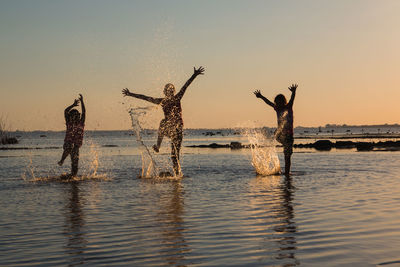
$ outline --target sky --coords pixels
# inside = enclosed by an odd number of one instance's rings
[[[238,127],[251,123],[272,127],[276,125],[276,115],[272,109],[251,93],[258,88],[271,101],[279,92],[290,98],[289,84],[299,84],[294,106],[294,126],[318,126],[330,123],[355,125],[366,124],[400,123],[400,15],[400,0],[373,1],[365,0],[243,1],[228,0],[206,1],[165,1],[39,0],[0,0],[0,117],[7,121],[10,130],[65,130],[63,111],[79,94],[83,94],[87,110],[86,130],[114,130],[130,128],[129,108],[153,105],[143,101],[121,96],[121,90],[127,87],[133,92],[162,98],[164,84],[172,82],[178,90],[191,75],[194,67],[205,66],[205,76],[199,76],[188,89],[182,101],[183,115],[186,128],[223,128]],[[146,122],[146,127],[157,128],[163,111],[159,107]]]

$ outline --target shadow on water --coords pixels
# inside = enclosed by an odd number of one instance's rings
[[[72,182],[66,185],[66,196],[65,215],[65,219],[64,234],[67,238],[65,249],[67,255],[70,260],[69,266],[74,266],[84,264],[85,262],[84,252],[87,244],[87,242],[84,231],[82,229],[85,225],[84,215],[83,210],[83,204],[80,198],[79,182]]]

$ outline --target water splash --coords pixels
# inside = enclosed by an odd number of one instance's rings
[[[22,178],[26,181],[32,180],[36,179],[35,172],[35,167],[33,165],[32,155],[33,154],[29,153],[29,163],[26,168],[24,173],[22,174]]]
[[[131,118],[132,126],[133,131],[135,135],[141,151],[142,163],[142,167],[141,178],[164,178],[168,177],[173,178],[172,171],[168,171],[171,167],[168,168],[165,163],[161,160],[157,160],[156,157],[146,145],[143,140],[141,135],[142,129],[140,120],[152,110],[156,109],[158,107],[149,106],[145,107],[130,108],[129,113]]]
[[[143,130],[140,124],[139,119],[140,117],[145,115],[152,107],[139,107],[137,108],[130,108],[129,112],[132,124],[132,128],[135,134],[136,138],[141,150],[142,162],[142,172],[141,177],[143,178],[156,177],[159,172],[155,161],[149,149],[145,144],[141,136],[141,131]]]
[[[91,141],[90,142],[90,149],[88,159],[90,163],[89,165],[89,169],[87,175],[87,176],[91,177],[95,177],[98,176],[97,171],[98,171],[99,163],[99,159],[98,146]]]
[[[176,35],[175,37],[176,29],[175,22],[168,18],[164,23],[160,24],[158,28],[154,31],[152,39],[143,54],[144,58],[144,63],[143,65],[146,71],[145,73],[149,80],[150,84],[154,87],[164,86],[167,81],[178,81],[184,78],[181,74],[186,72],[182,68],[181,47],[176,46]]]
[[[274,138],[269,135],[268,132],[255,128],[246,128],[243,133],[244,136],[246,136],[250,144],[251,151],[252,157],[252,164],[257,174],[265,176],[279,174],[281,171],[279,159],[276,152],[276,144]]]
[[[60,172],[59,166],[54,162],[47,162],[47,166],[41,166],[38,168],[37,164],[39,163],[34,164],[34,157],[30,153],[29,158],[29,163],[26,168],[24,173],[22,175],[22,179],[28,182],[49,182],[53,181],[66,182],[76,181],[93,180],[108,180],[112,179],[105,174],[99,174],[98,169],[100,164],[99,157],[98,146],[90,140],[85,143],[89,143],[89,151],[81,156],[79,162],[80,167],[79,169],[78,176],[73,177],[66,173],[59,174]],[[70,166],[68,157],[64,165]]]

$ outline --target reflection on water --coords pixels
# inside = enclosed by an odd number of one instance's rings
[[[179,263],[184,260],[184,253],[190,251],[187,247],[186,242],[184,238],[184,231],[185,229],[183,217],[184,207],[184,203],[182,187],[180,181],[176,181],[171,184],[171,191],[169,195],[167,195],[168,199],[165,200],[162,206],[160,206],[159,219],[162,223],[162,229],[163,243],[165,247],[165,251],[162,251],[168,264],[176,265],[180,265]]]
[[[0,262],[5,266],[66,266],[70,265],[111,266],[221,266],[225,265],[250,266],[346,266],[396,265],[399,261],[400,233],[399,227],[400,201],[399,193],[400,152],[348,153],[297,153],[294,158],[296,174],[291,180],[280,176],[255,177],[253,168],[247,160],[250,153],[219,151],[206,154],[185,154],[184,168],[189,176],[177,181],[145,179],[135,179],[142,169],[140,155],[106,155],[102,157],[109,164],[112,180],[88,180],[63,183],[56,181],[30,183],[19,178],[26,167],[26,158],[0,158],[0,207]],[[45,175],[47,163],[54,162],[51,155],[44,154],[35,158],[33,167]]]
[[[250,183],[251,192],[254,196],[251,201],[254,207],[255,217],[262,218],[256,226],[262,225],[266,237],[263,242],[262,246],[266,253],[267,258],[271,258],[274,260],[278,260],[281,266],[295,266],[301,263],[296,257],[297,243],[296,239],[297,231],[293,203],[295,188],[292,183],[292,177],[271,176],[265,177],[259,176]],[[267,260],[263,256],[262,261]],[[259,229],[254,230],[259,232]],[[276,266],[276,261],[274,261]]]
[[[160,224],[161,244],[160,254],[165,260],[168,265],[180,266],[184,266],[185,254],[190,252],[190,251],[184,237],[184,232],[186,231],[183,218],[184,212],[184,192],[180,180],[173,180],[168,184],[169,186],[168,190],[165,194],[161,196],[158,207],[159,211],[157,213],[157,220]]]
[[[70,182],[72,183],[66,184],[67,188],[66,192],[65,219],[64,234],[67,238],[67,242],[65,247],[67,256],[68,254],[70,261],[69,266],[73,266],[82,264],[85,262],[84,253],[87,243],[85,236],[85,233],[82,228],[85,226],[84,214],[82,208],[83,208],[83,204],[80,197],[79,182]]]
[[[279,243],[279,250],[276,259],[282,260],[285,259],[289,259],[293,261],[289,264],[285,264],[284,266],[291,266],[298,265],[301,263],[296,259],[295,252],[297,250],[296,243],[297,243],[296,239],[297,229],[296,225],[294,221],[294,210],[292,202],[295,189],[292,183],[292,177],[285,177],[282,183],[279,187],[279,198],[280,204],[276,214],[276,217],[280,224],[274,227],[274,229],[278,235],[277,240],[278,245]]]

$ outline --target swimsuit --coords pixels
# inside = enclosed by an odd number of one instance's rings
[[[77,124],[69,123],[67,123],[66,135],[64,141],[64,143],[73,144],[76,146],[81,147],[82,145],[84,133],[84,124],[85,123],[81,122]]]
[[[282,144],[284,148],[284,154],[287,155],[291,155],[293,152],[293,144],[294,140],[293,135],[294,131],[293,130],[293,111],[292,106],[286,105],[285,107],[280,109],[274,108],[277,113],[278,126],[275,135],[276,140]]]

